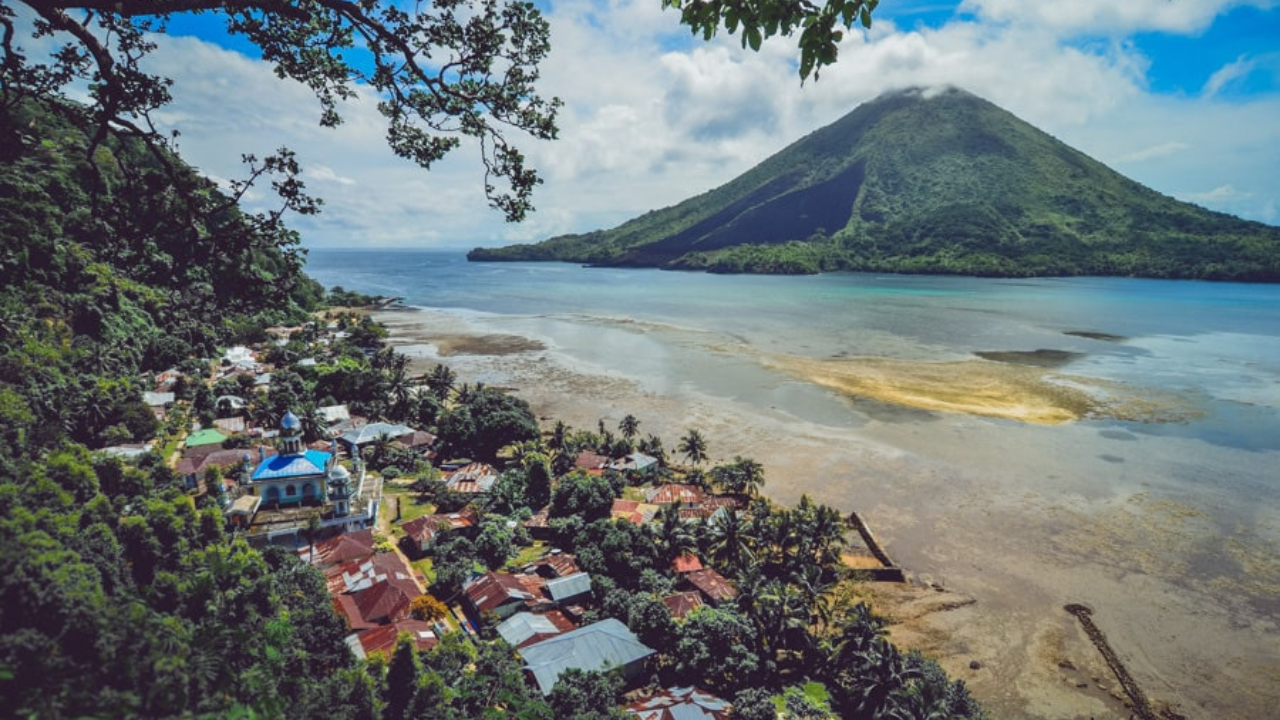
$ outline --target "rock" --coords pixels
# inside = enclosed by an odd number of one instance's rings
[[[980,662],[976,660],[974,660],[969,663],[969,668],[973,670],[981,669],[982,666]]]
[[[1069,660],[1063,660],[1058,663],[1058,668],[1065,670],[1075,670],[1076,666]]]

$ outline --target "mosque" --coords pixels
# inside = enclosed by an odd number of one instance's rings
[[[281,420],[279,454],[267,458],[260,448],[258,463],[250,475],[252,491],[264,506],[271,508],[332,505],[334,517],[346,517],[350,512],[351,488],[351,474],[337,461],[336,444],[333,452],[309,449],[302,442],[302,424],[297,416],[288,410]]]

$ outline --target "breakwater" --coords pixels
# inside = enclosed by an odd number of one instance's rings
[[[851,510],[845,522],[858,533],[867,548],[882,566],[878,568],[869,568],[862,570],[872,581],[889,582],[906,582],[905,572],[893,562],[875,537],[866,523],[856,511]]]

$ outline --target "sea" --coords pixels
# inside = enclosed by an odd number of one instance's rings
[[[762,456],[770,473],[764,492],[790,502],[802,494],[868,515],[891,554],[920,581],[965,593],[975,604],[935,621],[935,649],[962,672],[970,658],[992,670],[967,679],[979,694],[988,693],[1003,717],[1125,717],[1103,697],[1075,692],[1053,667],[1033,669],[1044,652],[1076,653],[1069,665],[1097,662],[1060,605],[1085,601],[1147,691],[1193,717],[1259,717],[1280,701],[1280,389],[1280,285],[1090,277],[1014,279],[848,273],[795,276],[718,275],[645,269],[594,268],[564,263],[469,263],[460,251],[311,249],[305,271],[324,285],[395,298],[422,311],[421,342],[444,317],[453,333],[526,337],[530,350],[460,365],[465,379],[506,386],[543,378],[562,395],[578,389],[608,410],[611,424],[632,408],[674,448],[680,426],[704,424],[715,457],[718,430],[724,437],[720,455]],[[1139,417],[1096,415],[1054,425],[925,409],[853,396],[782,369],[780,359],[956,363],[1003,355],[1052,358],[1054,376],[1150,400],[1152,411]],[[601,382],[564,385],[564,373]]]

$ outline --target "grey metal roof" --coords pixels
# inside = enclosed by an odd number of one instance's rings
[[[374,422],[341,434],[340,439],[351,445],[360,445],[375,441],[383,435],[394,438],[413,432],[413,428],[400,424],[391,424],[383,422]]]
[[[514,647],[537,634],[555,635],[561,632],[551,620],[544,615],[537,615],[530,613],[517,613],[497,626],[496,631],[506,642]]]
[[[546,588],[552,599],[557,602],[583,594],[588,593],[592,590],[590,575],[584,571],[564,577],[548,580],[546,584]]]
[[[628,665],[652,655],[655,651],[644,644],[620,621],[611,618],[534,644],[520,650],[527,666],[544,695],[549,694],[561,673],[569,669],[597,670]]]

